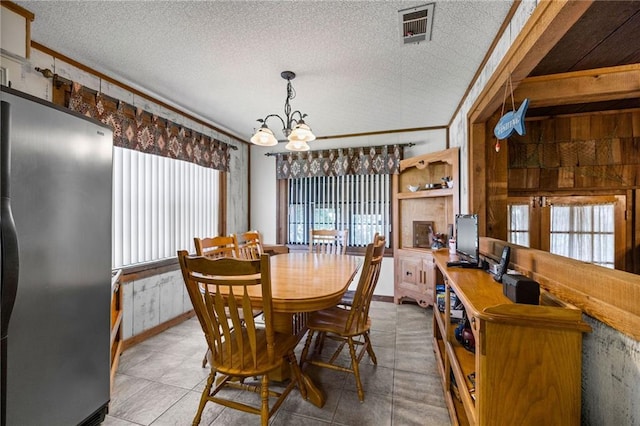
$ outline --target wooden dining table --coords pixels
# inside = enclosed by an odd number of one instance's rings
[[[362,263],[362,258],[348,255],[320,254],[305,252],[291,252],[270,257],[273,316],[274,329],[278,332],[295,334],[301,339],[306,330],[305,321],[308,313],[337,305],[358,271]],[[308,399],[317,406],[322,407],[325,401],[325,396],[303,371],[303,380],[307,389]],[[272,375],[275,380],[287,378],[289,371],[287,369]],[[259,294],[251,295],[257,307],[261,306],[261,298]]]

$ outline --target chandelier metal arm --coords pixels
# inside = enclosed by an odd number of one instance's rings
[[[288,120],[289,118],[287,117],[287,124],[278,114],[269,114],[263,119],[265,120],[257,120],[260,122],[266,124],[268,119],[272,117],[276,117],[282,124],[282,131],[284,132],[285,136],[289,136],[289,134],[290,132],[291,134],[291,130],[288,125]],[[290,130],[288,134],[286,130]]]
[[[263,119],[256,120],[262,123],[261,128],[257,130],[251,140],[252,143],[264,146],[272,146],[277,144],[277,140],[274,136],[272,131],[267,127],[266,121],[272,117],[277,117],[281,122],[283,127],[282,131],[289,141],[285,148],[290,150],[299,151],[305,151],[309,149],[307,142],[314,140],[316,138],[309,127],[303,120],[308,115],[302,113],[298,110],[292,112],[290,102],[297,95],[290,81],[295,78],[295,74],[291,71],[283,71],[280,76],[287,80],[287,94],[284,107],[284,118],[277,114],[269,114]]]

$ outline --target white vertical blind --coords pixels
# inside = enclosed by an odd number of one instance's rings
[[[391,206],[390,175],[381,173],[380,175],[357,175],[335,176],[307,177],[288,180],[289,206],[289,220],[288,227],[289,244],[308,244],[309,229],[349,229],[349,246],[365,246],[373,240],[373,235],[377,232],[387,237],[387,245],[390,240],[390,210]]]
[[[216,235],[218,227],[219,185],[219,171],[182,161],[117,147],[115,146],[113,160],[112,268],[116,268],[174,257],[177,251],[183,249],[194,252],[193,237],[206,237]]]

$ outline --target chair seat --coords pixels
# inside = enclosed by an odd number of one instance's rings
[[[355,291],[351,290],[347,290],[344,294],[339,304],[341,305],[348,306],[352,306],[355,295]]]
[[[344,336],[354,336],[359,335],[369,330],[371,326],[371,319],[367,316],[367,321],[359,326],[357,321],[353,321],[349,330],[344,330],[351,310],[336,306],[315,312],[309,315],[307,323],[307,327],[317,331],[338,334]]]
[[[263,375],[279,367],[285,359],[288,352],[295,348],[298,340],[296,336],[279,333],[275,332],[274,351],[273,361],[269,363],[269,358],[266,351],[258,354],[257,362],[255,366],[253,364],[252,351],[249,345],[245,346],[241,352],[237,347],[236,331],[232,331],[231,350],[234,356],[230,359],[226,359],[222,362],[215,359],[212,360],[212,365],[219,373],[230,376],[239,377],[247,377]],[[256,346],[266,345],[266,332],[262,329],[256,329]],[[222,345],[220,353],[228,353],[228,349],[229,342],[225,341]],[[246,339],[246,331],[242,329]]]

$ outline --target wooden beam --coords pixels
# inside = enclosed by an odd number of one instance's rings
[[[518,86],[514,93],[517,104],[525,98],[530,98],[530,107],[541,107],[595,102],[619,99],[640,98],[640,64],[612,67],[526,78]]]
[[[489,80],[471,109],[469,115],[471,123],[484,121],[500,107],[503,101],[505,84],[511,76],[513,87],[517,88],[520,82],[525,79],[536,66],[575,23],[588,9],[594,0],[577,1],[565,0],[545,0],[540,2]]]

